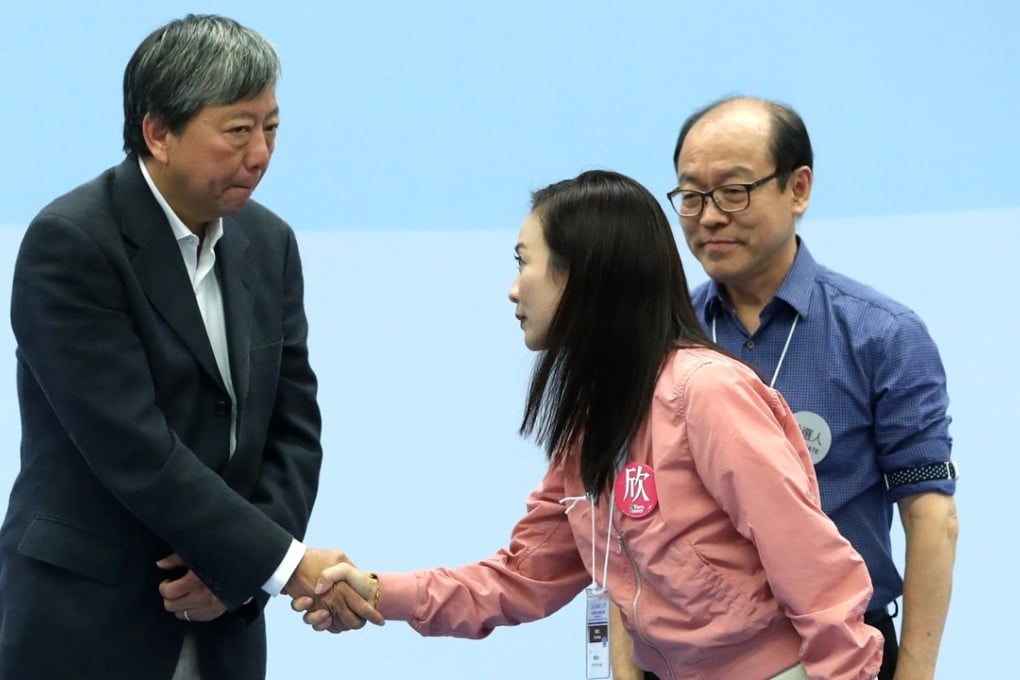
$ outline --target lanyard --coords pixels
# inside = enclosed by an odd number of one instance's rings
[[[792,323],[778,362],[775,371],[769,384],[769,388],[774,388],[776,382],[782,365],[791,342],[800,315],[795,313],[794,319]],[[713,313],[712,320],[712,341],[717,344],[716,321],[717,315]]]
[[[562,504],[569,504],[564,513],[568,513],[580,502],[586,500],[592,505],[590,511],[592,530],[592,588],[598,589],[600,587],[596,575],[595,561],[596,557],[596,541],[595,504],[593,498],[589,495],[574,497],[567,497],[560,500]],[[612,537],[613,517],[613,512],[615,505],[615,494],[610,493],[609,517],[606,546],[601,588],[605,588],[608,576],[609,546]]]

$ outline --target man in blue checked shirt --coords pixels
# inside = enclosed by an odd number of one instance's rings
[[[875,591],[864,619],[882,631],[887,641],[880,680],[932,680],[950,599],[958,522],[954,499],[957,473],[951,457],[946,379],[938,351],[922,321],[911,310],[868,287],[817,264],[796,232],[796,222],[808,208],[813,179],[811,143],[801,117],[787,106],[766,100],[737,98],[718,101],[690,115],[681,128],[674,155],[679,186],[668,193],[689,248],[711,279],[693,292],[694,305],[709,334],[719,345],[757,368],[763,378],[782,393],[794,411],[815,464],[824,509],[867,562]],[[645,678],[629,659],[629,644],[618,621],[613,629],[615,679]],[[890,537],[894,503],[898,508],[906,539],[905,573],[901,579],[893,560]],[[900,644],[893,622],[901,595],[903,600]],[[623,616],[640,618],[640,603]]]

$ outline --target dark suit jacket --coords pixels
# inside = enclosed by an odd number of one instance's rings
[[[273,213],[253,202],[224,221],[224,233],[216,249],[238,413],[236,453],[229,457],[230,406],[173,232],[132,157],[47,206],[28,227],[15,265],[11,314],[17,344],[17,380],[22,422],[21,466],[0,533],[0,678],[170,678],[187,625],[197,634],[203,680],[265,676],[264,596],[261,587],[281,561],[293,537],[302,538],[316,493],[321,459],[315,377],[308,364],[301,266],[293,231]],[[176,551],[231,611],[212,623],[185,624],[164,610],[157,585],[168,576],[154,562]]]

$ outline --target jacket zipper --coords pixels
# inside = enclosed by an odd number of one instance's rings
[[[613,523],[613,527],[616,532],[617,542],[617,550],[618,554],[624,554],[630,563],[636,582],[636,590],[632,605],[632,619],[634,622],[635,630],[647,646],[655,650],[663,660],[666,665],[670,675],[670,680],[677,680],[671,664],[669,660],[663,652],[657,647],[649,642],[638,624],[638,613],[637,609],[642,590],[642,580],[636,564],[631,554],[625,545],[623,536],[617,527],[613,518],[610,518]]]

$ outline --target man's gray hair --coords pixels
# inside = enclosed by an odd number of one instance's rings
[[[150,155],[142,133],[142,121],[147,114],[164,124],[171,132],[179,133],[199,110],[207,106],[223,105],[256,97],[274,87],[280,74],[279,58],[274,48],[263,36],[231,19],[213,15],[188,15],[154,31],[140,44],[125,69],[123,86],[124,100],[124,151],[144,157]]]

